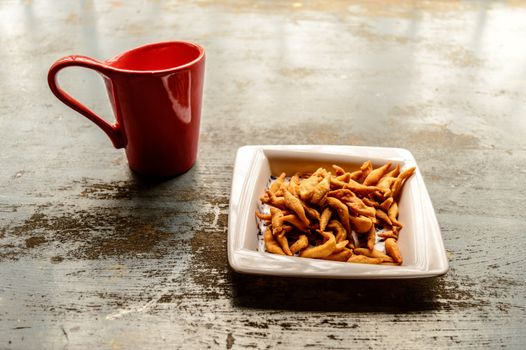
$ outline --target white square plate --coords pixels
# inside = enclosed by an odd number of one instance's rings
[[[356,279],[393,278],[418,278],[442,275],[448,271],[448,263],[439,227],[432,204],[418,167],[414,175],[406,181],[399,203],[399,220],[404,223],[398,242],[404,261],[401,266],[392,266],[361,264],[329,261],[291,256],[284,256],[258,251],[258,228],[255,212],[258,208],[259,200],[271,175],[277,176],[282,172],[289,174],[297,172],[311,172],[322,166],[328,168],[333,164],[337,164],[351,171],[358,168],[365,160],[371,160],[375,166],[391,162],[395,165],[400,164],[402,169],[418,165],[410,152],[404,149],[372,147],[311,145],[307,146],[288,145],[284,146],[273,145],[271,146],[245,146],[238,149],[234,167],[228,218],[228,255],[229,263],[234,270],[241,273],[302,277]]]

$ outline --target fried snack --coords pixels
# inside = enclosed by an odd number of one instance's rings
[[[330,207],[326,207],[323,211],[319,220],[320,230],[324,231],[332,215],[332,211]]]
[[[371,250],[364,248],[355,248],[353,252],[358,255],[364,255],[371,258],[378,258],[382,259],[382,262],[393,262],[393,259],[389,256],[375,249]]]
[[[346,248],[341,251],[337,253],[334,253],[324,258],[326,260],[338,261],[345,262],[353,255],[352,251],[349,249]]]
[[[380,264],[383,262],[381,258],[374,258],[368,257],[364,255],[353,255],[346,261],[352,263],[372,264]]]
[[[384,222],[390,226],[392,226],[393,225],[391,220],[387,214],[383,210],[379,209],[377,209],[376,212],[376,217]]]
[[[297,173],[293,175],[289,181],[288,188],[287,188],[290,193],[295,196],[298,197],[299,188],[300,182],[299,174]]]
[[[336,233],[336,242],[338,243],[345,240],[347,237],[347,233],[345,229],[342,224],[338,221],[336,220],[332,220],[326,227],[332,230]]]
[[[275,239],[279,244],[282,250],[286,255],[291,256],[294,254],[290,250],[288,241],[284,234],[281,234],[276,237],[275,238]]]
[[[310,222],[306,216],[301,200],[293,195],[287,190],[285,190],[284,193],[285,202],[285,206],[295,212],[300,220],[307,226],[311,223]]]
[[[334,165],[333,163],[332,167],[335,171],[336,176],[339,176],[345,174],[346,172],[343,168],[337,165]]]
[[[279,235],[281,232],[283,228],[283,219],[284,215],[282,211],[280,209],[274,208],[270,208],[271,215],[272,233],[275,236]]]
[[[287,222],[291,224],[297,228],[302,231],[304,231],[308,230],[308,226],[303,223],[298,217],[293,214],[289,214],[281,217],[281,222]]]
[[[272,217],[272,215],[270,213],[266,214],[261,213],[256,211],[255,213],[256,217],[257,217],[261,220],[270,221]]]
[[[347,206],[337,199],[332,197],[327,197],[327,201],[328,205],[335,209],[338,215],[339,216],[343,226],[348,233],[350,233],[351,232],[350,227],[350,217],[349,212]]]
[[[323,258],[331,255],[334,250],[336,246],[336,241],[334,236],[332,233],[318,230],[318,232],[327,239],[323,244],[313,247],[308,248],[304,250],[300,253],[300,257],[311,258]]]
[[[403,227],[402,226],[402,224],[397,220],[398,216],[398,206],[396,202],[393,202],[387,213],[389,218],[391,221],[393,226]]]
[[[344,241],[337,242],[335,247],[332,253],[334,254],[339,252],[345,249],[347,245],[350,242],[347,240],[342,240]]]
[[[314,188],[313,193],[311,198],[311,202],[315,204],[320,204],[330,189],[330,183],[331,173],[329,172]]]
[[[268,252],[280,255],[285,255],[285,254],[280,246],[276,240],[275,240],[273,235],[270,229],[267,229],[264,234],[264,237],[265,247]]]
[[[350,219],[354,229],[357,233],[364,233],[369,231],[373,225],[372,220],[365,216],[361,215],[357,217],[351,216]]]
[[[388,172],[391,166],[390,162],[378,168],[371,171],[363,181],[363,185],[368,186],[372,186],[377,184],[379,180],[383,177],[386,172]]]
[[[309,201],[313,195],[315,187],[318,185],[319,180],[318,173],[319,169],[308,178],[307,179],[300,182],[298,194],[299,194],[299,198],[304,201]]]
[[[403,225],[398,219],[399,210],[398,203],[404,184],[415,171],[414,167],[401,171],[399,163],[393,168],[390,162],[373,169],[372,161],[365,161],[358,170],[350,172],[337,165],[332,165],[332,172],[320,167],[314,173],[295,173],[289,180],[284,172],[272,182],[260,199],[266,207],[263,212],[270,208],[270,214],[258,212],[255,214],[259,224],[265,227],[263,237],[266,251],[276,254],[347,262],[393,265],[401,265],[402,259],[397,241]],[[377,242],[385,245],[385,254],[375,248]]]
[[[398,235],[392,231],[384,231],[382,232],[378,232],[377,235],[378,237],[386,239],[388,238],[392,238],[396,240],[398,239]]]
[[[297,241],[290,246],[290,251],[294,254],[308,247],[309,246],[309,242],[307,236],[305,235],[300,235],[300,236]]]
[[[402,262],[402,257],[396,240],[392,238],[389,238],[385,240],[385,247],[387,255],[388,255],[393,259],[395,263],[401,264]]]
[[[376,242],[376,230],[373,224],[371,227],[368,232],[367,241],[367,247],[371,252],[374,248],[374,246]]]
[[[378,206],[385,212],[387,212],[391,206],[394,200],[392,197],[389,197],[383,202]]]

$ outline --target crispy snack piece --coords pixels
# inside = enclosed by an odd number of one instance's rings
[[[274,194],[276,194],[283,184],[286,177],[286,173],[282,172],[280,175],[271,185],[268,191]]]
[[[261,213],[257,211],[255,213],[256,217],[260,219],[260,220],[264,220],[267,221],[271,220],[272,216],[270,213],[266,214]]]
[[[339,176],[345,174],[346,172],[343,168],[337,165],[334,165],[333,163],[332,168],[334,169],[336,177],[337,176]]]
[[[364,255],[352,255],[347,261],[347,262],[354,263],[373,264],[380,264],[382,263],[382,259],[380,258],[374,258],[368,257]]]
[[[394,200],[392,197],[389,197],[383,202],[378,206],[384,211],[387,212],[391,206]]]
[[[301,202],[307,216],[314,220],[315,222],[319,222],[320,220],[320,216],[319,212],[315,209],[309,206],[303,202]]]
[[[348,240],[344,240],[340,242],[338,242],[337,241],[336,246],[332,253],[332,254],[337,253],[345,249],[346,247],[349,242]]]
[[[291,194],[288,190],[285,190],[284,193],[285,202],[285,206],[295,212],[298,217],[304,224],[308,226],[310,223],[307,217],[306,216],[304,208],[300,199]]]
[[[398,216],[398,206],[396,202],[393,202],[387,213],[391,221],[393,226],[403,227],[402,226],[402,224],[397,220]]]
[[[268,252],[280,255],[285,255],[285,254],[280,246],[276,240],[275,240],[273,235],[270,229],[267,229],[264,234],[264,237],[265,247]]]
[[[371,252],[374,248],[374,246],[376,242],[376,230],[373,224],[371,227],[368,232],[367,241],[367,247]]]
[[[305,235],[300,235],[300,236],[297,241],[290,246],[290,251],[294,254],[308,247],[309,246],[309,242],[307,236]]]
[[[331,173],[329,172],[314,188],[313,193],[311,198],[311,202],[315,204],[320,204],[330,189],[330,183]]]
[[[372,163],[369,159],[368,161],[364,162],[360,168],[361,172],[361,175],[359,179],[356,180],[362,183],[364,180],[369,174],[373,169]]]
[[[364,248],[355,248],[353,253],[360,255],[364,255],[368,257],[374,258],[378,258],[382,259],[382,262],[393,262],[393,259],[389,256],[375,249],[371,250]]]
[[[388,163],[378,168],[371,171],[363,181],[363,185],[368,186],[372,186],[377,184],[380,179],[384,176],[386,172],[388,172],[391,166],[391,165],[390,161]]]
[[[280,209],[274,208],[271,207],[270,210],[271,214],[272,234],[275,236],[279,235],[283,229],[283,219],[284,215],[282,211]]]
[[[349,233],[351,232],[350,225],[350,217],[348,209],[346,205],[336,198],[331,197],[327,197],[327,201],[328,205],[335,209],[345,230]]]
[[[386,223],[390,226],[392,226],[392,223],[388,215],[383,210],[379,209],[378,209],[376,211],[376,217]]]
[[[400,194],[404,183],[414,172],[416,169],[415,167],[411,167],[399,174],[396,180],[393,184],[392,189],[392,195],[397,201],[398,199]]]
[[[297,197],[299,196],[298,193],[299,192],[300,178],[298,173],[297,173],[293,175],[289,181],[287,189],[291,194]]]
[[[281,217],[281,222],[287,222],[291,224],[297,228],[302,231],[306,231],[308,228],[296,215],[292,214],[289,214]]]
[[[361,216],[353,217],[355,216],[350,216],[350,220],[353,226],[355,231],[358,233],[363,233],[368,232],[373,224],[372,220],[369,218],[365,216],[359,215]]]
[[[396,234],[392,231],[385,231],[377,233],[378,237],[386,239],[387,238],[392,238],[396,240],[398,239],[398,235]]]
[[[308,178],[300,182],[299,189],[298,193],[300,198],[304,201],[308,201],[312,198],[314,191],[315,188],[318,184],[320,180],[318,176],[320,169],[319,169]]]
[[[346,248],[337,253],[334,253],[324,258],[324,259],[329,260],[335,261],[346,262],[352,255],[353,254],[351,250]]]
[[[282,250],[286,255],[291,256],[293,255],[289,247],[289,244],[287,239],[285,236],[285,234],[281,234],[277,236],[276,235],[275,239],[279,244]]]
[[[338,243],[345,240],[348,237],[348,233],[340,222],[336,220],[331,220],[327,227],[328,228],[332,230],[336,233],[336,242]]]
[[[320,227],[320,230],[324,231],[332,215],[332,211],[330,207],[326,207],[323,211],[320,217],[319,223]]]
[[[332,254],[336,246],[336,241],[334,235],[330,232],[323,231],[317,230],[327,240],[323,244],[313,247],[308,248],[304,250],[300,253],[300,257],[313,258],[324,258]]]
[[[385,241],[385,247],[387,255],[389,255],[393,259],[395,263],[401,264],[403,260],[396,240],[392,238],[387,238]]]

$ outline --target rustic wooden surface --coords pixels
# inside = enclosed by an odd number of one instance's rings
[[[526,242],[526,6],[525,2],[389,1],[328,2],[176,1],[6,1],[0,2],[0,322],[0,349],[14,349],[305,348],[498,348],[522,348],[526,346],[524,247]],[[435,279],[400,281],[344,281],[289,279],[237,275],[228,268],[226,251],[226,233],[231,175],[236,148],[246,144],[306,144],[387,145],[409,149],[416,157],[435,207],[452,268],[447,275]],[[103,59],[144,43],[176,39],[192,40],[206,46],[208,56],[199,161],[190,172],[166,182],[140,180],[128,170],[123,152],[114,149],[101,130],[53,98],[45,79],[49,65],[60,56],[76,53]],[[95,73],[73,68],[61,75],[63,87],[111,120],[103,85]]]

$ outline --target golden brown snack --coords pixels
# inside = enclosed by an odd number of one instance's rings
[[[346,249],[339,251],[341,252],[335,253],[334,253],[324,258],[324,259],[334,261],[346,262],[352,255],[353,254],[351,250],[346,248]]]
[[[372,264],[380,264],[382,263],[382,259],[378,258],[371,258],[364,255],[353,255],[346,261],[352,263]]]
[[[298,193],[299,194],[299,198],[304,201],[309,201],[312,197],[315,188],[318,184],[320,180],[318,176],[319,170],[319,169],[308,178],[300,182]]]
[[[338,165],[334,165],[332,174],[322,167],[310,174],[296,173],[287,181],[286,173],[281,173],[261,197],[261,202],[270,206],[270,214],[256,213],[256,217],[265,225],[270,225],[264,234],[266,250],[278,254],[292,255],[296,254],[305,257],[342,261],[368,263],[401,264],[401,258],[396,241],[403,225],[398,220],[398,198],[406,181],[414,172],[415,168],[408,169],[400,173],[400,164],[392,170],[390,162],[373,170],[372,162],[368,161],[363,163],[358,171],[348,172]],[[385,239],[387,255],[374,249],[378,237]],[[324,237],[323,242],[314,236],[315,231]],[[383,231],[377,232],[376,224]],[[355,244],[361,244],[360,248],[355,248]],[[354,256],[352,249],[356,249]]]
[[[264,237],[265,247],[268,252],[280,255],[285,255],[285,254],[280,246],[276,240],[275,240],[273,235],[270,229],[267,229],[264,234]]]
[[[306,216],[301,200],[293,195],[287,190],[284,191],[285,205],[286,207],[295,212],[299,219],[307,226],[311,223],[310,222]]]
[[[343,226],[347,232],[351,232],[350,225],[350,217],[348,209],[346,205],[336,198],[331,197],[327,197],[327,201],[328,205],[335,209],[338,215]]]
[[[335,171],[335,175],[337,176],[345,174],[346,172],[343,168],[337,165],[334,165],[333,163],[332,167]]]
[[[397,180],[394,182],[392,190],[392,195],[397,201],[398,199],[400,194],[404,183],[414,172],[417,169],[414,167],[407,169],[398,175]]]
[[[389,197],[378,206],[384,211],[387,212],[391,206],[394,200],[392,197]]]
[[[309,242],[307,236],[305,235],[300,235],[300,236],[297,241],[290,246],[290,251],[294,254],[308,247],[309,246]]]
[[[331,217],[332,213],[332,211],[330,207],[326,207],[323,211],[319,220],[320,230],[324,231]]]
[[[398,235],[391,230],[392,231],[387,231],[379,232],[377,233],[378,237],[383,238],[392,238],[396,240],[398,239]]]
[[[281,234],[277,236],[276,235],[275,239],[279,244],[282,249],[282,250],[286,255],[291,256],[293,255],[289,247],[289,244],[285,234]]]
[[[376,230],[374,226],[375,225],[372,225],[368,232],[367,241],[367,247],[371,252],[374,248],[374,246],[376,242]]]
[[[345,240],[348,236],[349,235],[343,226],[339,221],[335,220],[331,220],[327,227],[328,228],[334,231],[336,235],[336,242],[338,243]]]
[[[255,212],[256,218],[257,216],[260,220],[264,220],[267,221],[271,220],[272,216],[270,213],[266,214],[261,213],[257,211]]]
[[[323,235],[326,240],[323,244],[313,247],[308,248],[304,250],[300,253],[300,257],[311,258],[323,258],[331,255],[334,250],[336,246],[336,241],[334,236],[332,233],[323,231],[317,231],[322,235]]]
[[[282,172],[280,175],[271,185],[268,191],[271,193],[276,194],[283,184],[286,177],[286,173]]]
[[[293,195],[297,197],[299,196],[298,193],[299,192],[300,178],[298,173],[297,173],[293,175],[289,181],[287,189]]]
[[[401,264],[403,260],[396,240],[392,238],[389,238],[385,240],[385,247],[387,255],[388,255],[393,259],[395,263]]]
[[[271,214],[272,234],[275,236],[280,234],[283,228],[283,219],[284,215],[282,211],[280,209],[274,208],[271,207],[270,210]]]
[[[337,253],[345,249],[347,245],[349,242],[348,240],[344,240],[339,242],[338,243],[337,241],[336,246],[332,253]]]
[[[391,166],[391,165],[390,161],[388,163],[378,168],[371,171],[363,181],[363,185],[368,186],[372,186],[376,185],[383,176],[384,176],[386,172],[388,172]]]
[[[384,222],[390,226],[392,226],[392,223],[388,215],[383,210],[379,209],[377,209],[376,212],[376,217]]]
[[[371,219],[365,216],[360,215],[356,217],[352,216],[351,215],[350,220],[352,224],[355,231],[355,232],[360,233],[364,233],[369,231],[373,224]]]
[[[287,222],[291,224],[295,227],[302,231],[304,231],[308,230],[308,226],[307,226],[295,215],[293,214],[289,214],[281,217],[281,222]]]
[[[364,248],[354,248],[354,253],[358,255],[364,255],[373,258],[378,258],[382,259],[382,262],[393,262],[393,259],[389,256],[375,249],[371,250]]]
[[[398,206],[396,202],[393,202],[390,207],[387,214],[388,214],[389,218],[391,221],[393,226],[403,227],[402,226],[402,224],[397,220],[398,216]]]
[[[329,172],[314,188],[313,193],[311,198],[311,202],[315,204],[320,204],[330,189],[330,183],[331,173]]]

